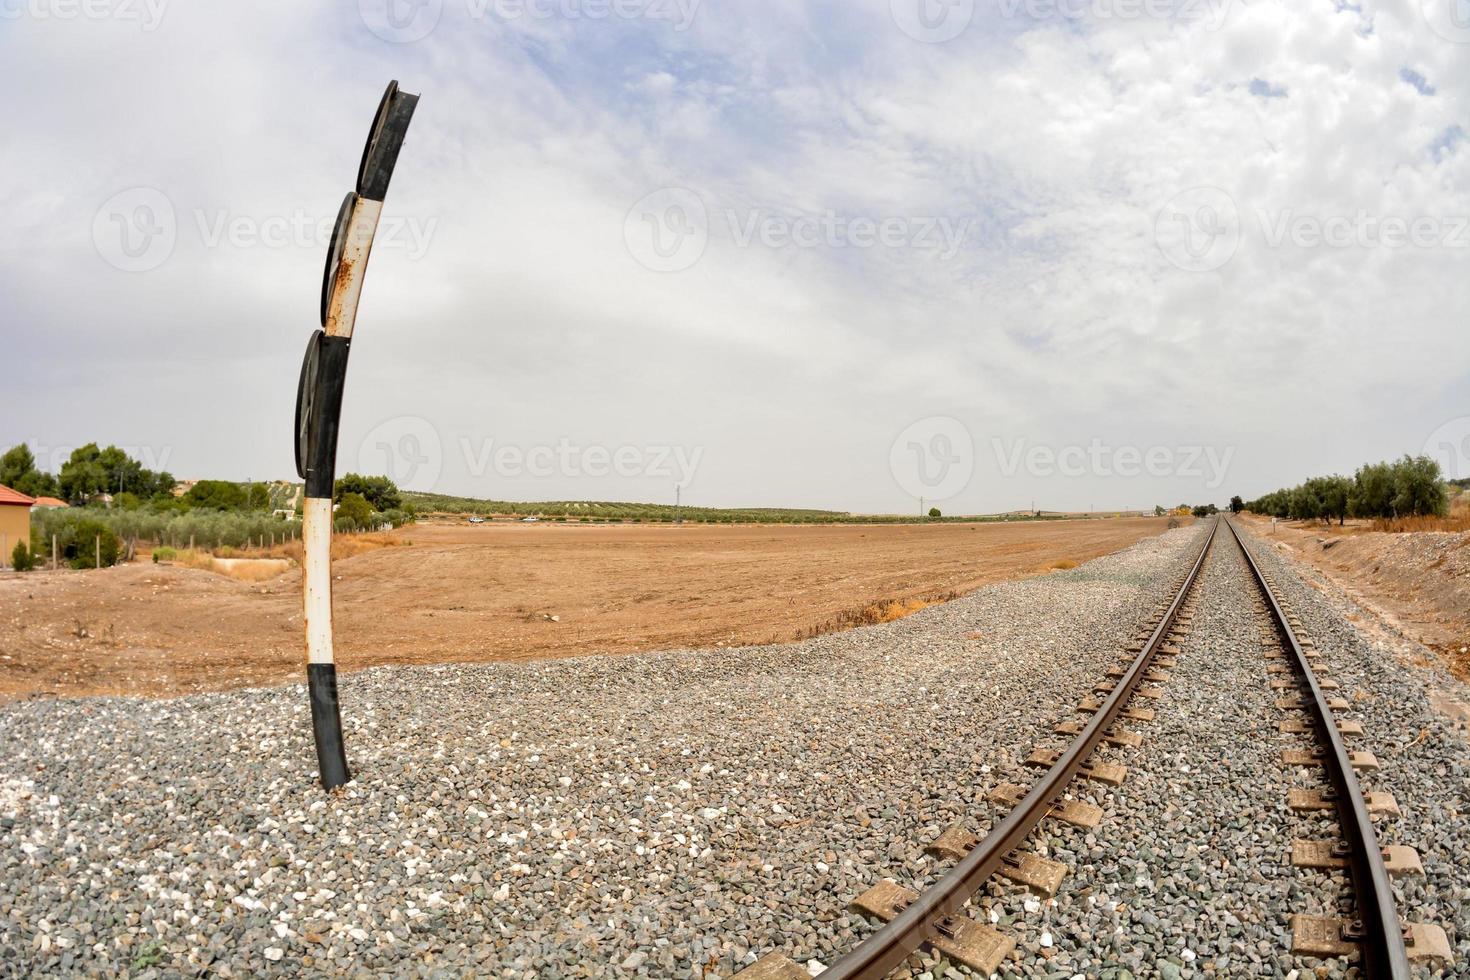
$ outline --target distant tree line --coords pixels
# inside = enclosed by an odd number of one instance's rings
[[[1416,516],[1445,516],[1449,509],[1449,493],[1438,462],[1426,456],[1413,457],[1406,455],[1400,461],[1371,464],[1360,467],[1352,478],[1339,475],[1312,478],[1297,487],[1275,491],[1247,504],[1247,508],[1254,513],[1287,519],[1345,523],[1346,517],[1387,519]]]
[[[0,458],[0,483],[32,497],[54,496],[74,505],[84,504],[99,494],[130,494],[139,499],[170,495],[175,485],[174,477],[166,472],[152,472],[114,445],[101,449],[93,442],[74,450],[55,476],[40,470],[29,447],[23,443],[8,450]]]

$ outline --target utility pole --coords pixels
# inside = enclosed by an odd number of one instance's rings
[[[676,499],[675,524],[682,524],[681,511],[681,495],[682,489],[681,485],[676,484]]]

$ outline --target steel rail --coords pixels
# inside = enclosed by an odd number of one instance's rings
[[[1411,975],[1402,926],[1396,908],[1389,878],[1367,805],[1329,703],[1279,602],[1237,528],[1229,519],[1225,520],[1267,602],[1269,612],[1292,655],[1293,665],[1311,694],[1307,707],[1320,744],[1326,749],[1325,762],[1333,788],[1342,830],[1352,853],[1349,859],[1359,917],[1363,932],[1363,971],[1371,978],[1408,979]]]
[[[1033,831],[1098,746],[1128,702],[1174,624],[1180,610],[1197,579],[1218,531],[1217,520],[1178,593],[1133,663],[1086,726],[1054,764],[991,833],[986,836],[964,859],[896,916],[818,975],[827,980],[880,980],[925,943],[942,935],[945,921],[959,911]]]

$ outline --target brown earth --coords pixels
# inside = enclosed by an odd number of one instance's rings
[[[1462,679],[1470,680],[1470,533],[1421,531],[1397,533],[1379,532],[1366,522],[1349,522],[1344,526],[1299,522],[1280,522],[1273,528],[1270,519],[1246,515],[1246,522],[1256,534],[1310,563],[1360,604],[1437,654],[1445,666]]]
[[[394,533],[397,543],[334,563],[338,664],[346,670],[393,664],[518,660],[684,647],[734,646],[786,640],[896,615],[995,581],[1044,573],[1124,548],[1167,527],[1165,518],[913,526],[739,526],[419,525]],[[124,694],[158,696],[279,683],[304,677],[299,570],[262,583],[241,582],[197,568],[139,563],[98,571],[49,571],[0,575],[0,696]]]

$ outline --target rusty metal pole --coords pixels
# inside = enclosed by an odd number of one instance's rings
[[[303,597],[308,686],[321,783],[329,791],[351,780],[342,735],[333,647],[330,554],[338,429],[349,349],[365,274],[386,192],[419,96],[401,92],[396,81],[390,83],[381,102],[361,160],[356,190],[346,196],[340,208],[327,259],[321,299],[321,329],[312,334],[302,366],[296,413],[296,455],[298,472],[305,482],[303,517]]]

